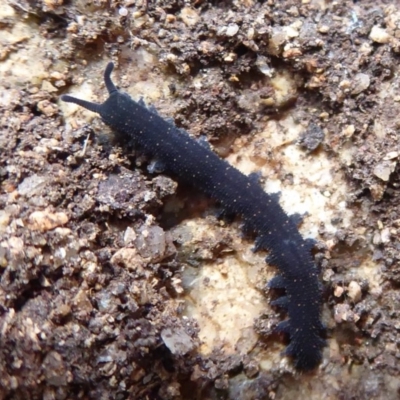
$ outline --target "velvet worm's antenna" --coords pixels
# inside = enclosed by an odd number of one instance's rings
[[[100,110],[101,104],[99,104],[80,99],[67,95],[62,95],[60,100],[67,102],[76,104],[85,108],[91,111],[99,114]]]
[[[109,62],[106,67],[104,74],[104,79],[106,87],[110,95],[114,92],[118,90],[112,81],[110,77],[114,67],[114,64],[111,62]]]
[[[100,110],[101,104],[95,103],[80,99],[74,97],[69,95],[62,95],[61,98],[62,101],[73,103],[83,107],[91,111],[99,114]],[[114,66],[113,62],[109,62],[105,70],[104,75],[104,79],[106,87],[110,95],[118,90],[112,81],[110,76],[113,70]]]

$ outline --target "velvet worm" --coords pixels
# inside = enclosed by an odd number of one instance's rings
[[[288,216],[281,207],[276,196],[265,193],[256,181],[246,176],[170,122],[164,119],[153,110],[146,107],[142,101],[136,102],[127,94],[117,89],[110,77],[114,66],[110,61],[105,70],[104,79],[109,96],[103,104],[97,104],[65,95],[60,98],[64,101],[74,103],[99,114],[104,122],[114,130],[126,141],[132,141],[146,154],[160,161],[164,166],[165,172],[179,181],[192,186],[220,203],[228,213],[240,215],[243,220],[246,231],[252,231],[256,236],[256,250],[267,250],[269,254],[266,260],[269,264],[276,266],[280,273],[269,282],[269,288],[285,289],[285,295],[271,303],[286,310],[289,318],[279,323],[276,329],[289,335],[290,341],[284,353],[292,358],[295,366],[298,370],[307,371],[316,368],[322,359],[322,349],[326,342],[321,336],[324,329],[320,318],[321,296],[319,287],[318,272],[311,254],[312,245],[300,235],[297,225],[298,220],[292,216]]]

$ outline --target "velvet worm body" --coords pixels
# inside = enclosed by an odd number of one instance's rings
[[[311,370],[317,367],[321,360],[325,341],[321,336],[324,329],[320,319],[321,297],[319,287],[318,272],[311,255],[311,246],[299,233],[296,219],[288,215],[284,212],[275,196],[265,193],[258,183],[243,174],[159,115],[116,88],[110,77],[114,63],[108,63],[103,77],[110,97],[102,104],[93,103],[66,95],[61,96],[63,101],[77,104],[100,115],[103,121],[119,134],[124,140],[131,141],[139,145],[143,152],[162,162],[165,167],[165,172],[178,180],[194,187],[219,202],[227,212],[240,215],[244,222],[246,230],[256,233],[256,248],[269,251],[267,261],[278,268],[279,274],[269,282],[269,287],[284,289],[286,294],[272,303],[287,310],[289,318],[278,325],[277,330],[287,333],[290,338],[290,343],[285,350],[285,354],[292,357],[295,367],[303,371]]]

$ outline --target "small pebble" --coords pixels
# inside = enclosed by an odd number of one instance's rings
[[[164,328],[161,332],[161,337],[165,345],[170,350],[172,354],[179,355],[183,355],[189,352],[194,348],[194,344],[190,336],[186,333],[184,329],[180,327],[175,327],[171,328]]]
[[[384,44],[389,43],[391,39],[391,37],[387,32],[386,30],[380,27],[376,26],[374,26],[371,31],[369,36],[371,40],[372,40],[377,43]]]
[[[328,25],[320,25],[322,26],[318,27],[318,31],[321,33],[325,33],[324,34],[329,32],[330,29]]]
[[[121,7],[118,11],[119,15],[122,17],[126,17],[128,14],[128,9],[124,7]]]
[[[370,83],[370,76],[364,73],[360,73],[356,75],[354,79],[353,86],[352,94],[355,95],[359,94],[364,91],[369,87]]]
[[[226,31],[226,35],[229,37],[231,37],[235,36],[238,32],[239,30],[239,26],[237,24],[233,23],[231,24],[229,24]]]
[[[359,284],[355,281],[351,281],[349,284],[347,293],[349,297],[352,301],[356,303],[360,301],[362,296],[361,288]]]
[[[395,168],[396,163],[392,162],[384,161],[378,164],[377,164],[373,170],[373,174],[380,179],[386,182],[389,181],[390,175],[394,170]]]
[[[334,295],[335,297],[339,297],[343,294],[344,290],[343,287],[339,286],[337,286],[334,290]]]
[[[28,227],[33,230],[36,230],[44,232],[50,230],[67,223],[69,219],[67,215],[62,212],[54,213],[47,211],[35,211],[29,216],[28,221]]]
[[[195,10],[190,7],[184,7],[181,11],[180,16],[182,20],[185,24],[186,25],[190,27],[190,26],[194,26],[198,22],[199,18],[199,16],[196,10]]]

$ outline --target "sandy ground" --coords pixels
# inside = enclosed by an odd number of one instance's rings
[[[400,189],[400,89],[400,1],[238,0],[234,1],[128,0],[115,1],[7,0],[0,5],[0,399],[200,399],[398,399],[400,395],[399,360],[400,346]],[[315,259],[320,269],[323,298],[322,318],[327,327],[327,344],[321,366],[311,374],[298,374],[284,355],[285,340],[273,330],[286,315],[269,305],[273,294],[265,286],[277,271],[263,261],[267,254],[252,253],[253,238],[242,234],[241,220],[220,219],[218,205],[168,176],[150,173],[152,161],[130,146],[122,146],[96,115],[58,99],[64,93],[101,103],[106,97],[102,74],[109,60],[117,64],[112,79],[135,99],[142,98],[196,138],[205,136],[215,152],[246,174],[257,172],[265,191],[280,194],[280,202],[288,214],[303,213],[302,236],[316,240]]]

